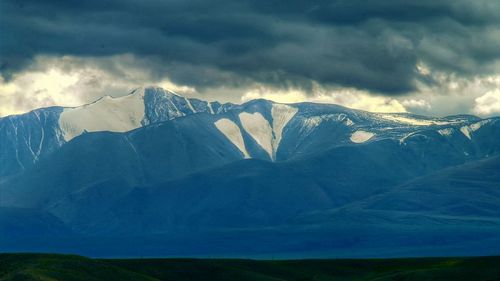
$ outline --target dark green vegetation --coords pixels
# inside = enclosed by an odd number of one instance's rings
[[[139,281],[144,280],[156,280],[149,277],[118,267],[112,265],[105,262],[91,259],[79,256],[67,255],[37,254],[2,254],[0,257],[0,280],[14,280],[18,281],[25,280],[59,280],[63,281],[82,280],[90,281],[103,280],[109,281],[118,280],[135,280]]]
[[[66,281],[79,280],[104,280],[108,281],[119,280],[204,280],[304,280],[412,280],[500,280],[500,257],[452,258],[389,259],[339,260],[296,260],[266,261],[231,259],[124,259],[120,260],[102,259],[91,259],[79,256],[40,254],[0,254],[0,280],[62,280]]]

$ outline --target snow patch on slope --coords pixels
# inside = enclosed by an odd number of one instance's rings
[[[363,143],[371,139],[375,134],[370,132],[359,130],[358,130],[351,135],[350,140],[355,143]]]
[[[468,139],[472,139],[471,136],[471,132],[472,130],[468,127],[470,126],[464,126],[460,128],[460,130]]]
[[[457,122],[453,122],[441,121],[432,120],[418,119],[405,116],[388,114],[379,114],[378,116],[384,119],[400,123],[408,124],[416,126],[422,126],[441,125],[445,125],[455,123]]]
[[[239,114],[240,121],[243,127],[248,134],[267,152],[270,158],[274,160],[273,153],[273,148],[272,144],[273,132],[271,127],[268,121],[258,112],[252,113],[243,112]]]
[[[470,126],[470,127],[473,132],[478,130],[484,125],[490,122],[492,120],[484,120],[477,122],[471,125]]]
[[[453,128],[444,128],[446,129],[441,129],[437,131],[440,135],[444,136],[448,136],[452,135],[453,131]]]
[[[318,126],[324,119],[320,116],[313,116],[305,119],[304,118],[302,129],[309,131]]]
[[[337,115],[337,120],[344,123],[345,125],[350,126],[354,125],[354,122],[349,118],[348,118],[346,114],[342,113]]]
[[[313,116],[309,117],[303,120],[303,130],[308,131],[310,131],[321,124],[322,122],[335,120],[341,122],[345,122],[343,123],[347,126],[351,126],[355,123],[344,114],[321,114],[323,115]]]
[[[223,118],[218,120],[214,123],[218,130],[222,133],[241,151],[244,156],[244,158],[250,158],[249,154],[246,149],[243,138],[242,134],[239,127],[232,121],[226,118]]]
[[[144,91],[137,91],[132,94],[127,96],[117,98],[113,98],[109,96],[104,97],[94,103],[74,108],[66,108],[61,114],[59,120],[59,124],[64,140],[68,141],[85,132],[110,131],[115,132],[126,132],[141,127],[141,122],[145,116]]]
[[[346,117],[345,123],[347,126],[351,126],[355,124],[354,123],[351,119],[347,118]]]
[[[273,159],[275,158],[276,154],[278,148],[282,138],[282,134],[283,130],[288,123],[294,116],[298,112],[297,108],[288,105],[282,104],[273,104],[271,112],[273,123],[272,127],[274,135],[272,143],[273,153]]]
[[[462,126],[460,129],[460,130],[467,138],[472,139],[472,133],[480,129],[483,125],[487,124],[490,120],[484,120],[480,121],[470,125],[471,126]]]

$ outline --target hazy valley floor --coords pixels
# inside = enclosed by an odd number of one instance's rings
[[[188,280],[295,280],[438,280],[500,280],[500,257],[442,258],[382,259],[341,259],[319,260],[254,260],[232,259],[92,259],[79,256],[48,254],[0,254],[0,280],[62,280],[66,281],[81,280],[104,280],[108,281],[119,280],[175,280],[179,281]]]

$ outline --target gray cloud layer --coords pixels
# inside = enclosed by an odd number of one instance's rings
[[[466,77],[474,75],[499,72],[500,44],[500,2],[492,0],[422,0],[418,1],[392,0],[283,1],[271,0],[236,1],[230,0],[201,1],[177,0],[168,1],[98,0],[75,1],[63,0],[5,0],[0,3],[0,72],[6,79],[29,66],[37,55],[70,55],[84,57],[94,57],[122,54],[132,54],[148,61],[147,67],[159,77],[168,76],[173,82],[202,89],[221,85],[242,86],[255,82],[276,86],[310,87],[313,80],[325,85],[353,87],[387,95],[400,95],[414,91],[417,82],[432,85],[433,79],[418,71],[417,64],[422,63],[433,69]]]

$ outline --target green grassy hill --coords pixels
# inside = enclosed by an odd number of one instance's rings
[[[103,261],[91,259],[79,256],[67,255],[43,254],[0,254],[0,280],[25,281],[31,280],[50,281],[64,281],[95,281],[100,280],[113,281],[138,280],[136,281],[149,280],[158,280],[153,278],[118,267]]]
[[[337,260],[301,260],[267,261],[231,259],[123,259],[119,260],[107,259],[91,259],[79,256],[43,254],[0,254],[0,280],[62,280],[66,281],[81,280],[104,280],[108,281],[119,280],[173,280],[178,281],[241,280],[245,281],[270,280],[288,280],[292,281],[321,280],[471,280],[477,281],[486,280],[500,280],[500,257],[456,258],[393,259]]]

